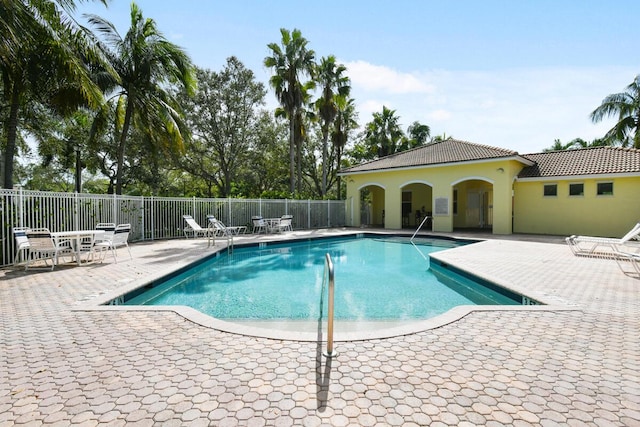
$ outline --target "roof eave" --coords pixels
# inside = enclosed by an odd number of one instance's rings
[[[352,171],[354,172],[344,171],[338,172],[338,176],[342,176],[380,172],[386,172],[404,170],[409,170],[440,167],[464,164],[489,163],[490,162],[515,160],[527,166],[531,166],[536,163],[520,155],[511,155],[513,156],[499,157],[494,157],[490,158],[448,162],[431,164],[392,167],[366,170],[364,171]]]
[[[557,175],[549,176],[527,177],[516,177],[516,181],[526,182],[545,181],[570,180],[593,179],[595,178],[600,179],[606,179],[630,177],[640,177],[640,171],[638,172],[629,172],[607,173],[579,174],[581,175]]]

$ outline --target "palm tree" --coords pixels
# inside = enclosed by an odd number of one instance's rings
[[[396,115],[396,111],[383,106],[383,111],[380,113],[373,113],[373,120],[366,125],[365,134],[365,140],[371,155],[378,158],[393,154],[401,150],[401,146],[404,134],[399,125],[399,117]]]
[[[102,37],[104,41],[96,39],[97,43],[116,74],[115,78],[107,76],[106,91],[110,96],[96,117],[95,127],[99,128],[104,125],[111,114],[110,104],[115,105],[116,153],[116,162],[117,166],[115,190],[116,194],[122,194],[123,178],[127,140],[133,125],[143,131],[152,143],[168,150],[182,150],[185,133],[185,129],[180,109],[173,93],[166,89],[173,84],[182,85],[188,95],[193,95],[195,88],[194,68],[189,58],[183,49],[167,41],[161,33],[152,19],[144,19],[141,11],[136,4],[131,3],[131,26],[123,39],[111,23],[96,15],[89,16],[88,21]]]
[[[351,98],[341,97],[336,100],[337,113],[334,122],[333,130],[331,134],[331,138],[336,154],[336,171],[340,170],[343,151],[349,138],[351,132],[358,127],[357,118],[357,114],[355,110],[354,100]],[[341,178],[338,174],[337,181],[337,198],[340,199],[341,195]]]
[[[296,118],[301,116],[304,99],[304,86],[301,82],[301,78],[306,75],[312,76],[315,52],[307,48],[308,41],[302,36],[300,30],[296,29],[290,32],[282,27],[281,31],[281,45],[271,43],[267,45],[272,54],[264,59],[264,65],[272,69],[273,73],[269,81],[270,84],[275,91],[276,96],[289,121],[289,145],[290,167],[290,192],[295,192],[295,169],[296,127]]]
[[[328,149],[329,130],[338,113],[338,99],[347,97],[350,92],[349,78],[344,75],[346,68],[344,65],[337,65],[335,56],[331,55],[328,57],[323,57],[319,65],[317,65],[315,75],[316,82],[321,88],[321,95],[315,103],[321,123],[321,128],[323,140],[321,197],[327,194],[327,172],[329,168],[328,161],[329,156]]]
[[[543,152],[561,151],[568,150],[572,148],[577,144],[579,144],[579,142],[575,140],[573,140],[570,142],[565,144],[564,145],[560,139],[556,139],[555,138],[554,143],[551,147],[543,149]]]
[[[44,1],[24,0],[0,0],[0,74],[2,78],[2,94],[8,111],[2,113],[4,137],[2,156],[0,163],[2,184],[4,188],[11,188],[13,184],[13,166],[19,132],[21,112],[31,104],[40,103],[58,113],[67,114],[84,105],[99,105],[101,98],[101,91],[91,80],[88,69],[87,60],[92,57],[91,48],[69,15],[76,8],[73,0]]]
[[[430,137],[430,127],[415,120],[408,128],[407,132],[410,140],[410,148],[421,146],[427,143]]]
[[[620,142],[623,147],[631,145],[635,148],[640,148],[640,75],[638,75],[630,85],[628,85],[625,92],[608,95],[602,102],[600,106],[591,113],[591,118],[594,123],[600,122],[604,117],[617,116],[619,121],[605,134],[605,139],[614,142]]]

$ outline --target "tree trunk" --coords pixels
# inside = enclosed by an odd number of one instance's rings
[[[290,166],[290,192],[294,194],[295,188],[295,117],[293,111],[290,114],[290,133],[289,144]]]
[[[297,193],[299,194],[301,193],[302,173],[302,160],[301,156],[303,139],[301,138],[296,147],[297,167],[297,180],[296,184],[297,188]]]
[[[327,161],[329,156],[328,153],[328,126],[324,126],[322,131],[323,135],[323,142],[322,165],[322,178],[321,193],[321,197],[324,197],[327,193],[327,169],[328,171]]]
[[[341,175],[337,174],[340,170],[340,166],[342,153],[340,146],[339,145],[336,149],[337,153],[336,154],[336,164],[337,186],[337,193],[336,197],[337,201],[342,199],[341,194]]]
[[[13,188],[13,168],[17,135],[18,119],[20,104],[20,85],[15,81],[11,93],[11,99],[7,130],[7,138],[4,156],[4,165],[3,188],[9,189]]]
[[[81,174],[82,172],[82,166],[81,155],[80,150],[76,150],[75,155],[76,153],[75,172],[75,190],[78,194],[79,193],[81,192],[82,184],[81,180],[82,178]]]
[[[115,190],[117,195],[122,195],[122,184],[124,164],[124,158],[125,148],[128,131],[131,121],[133,113],[133,103],[129,96],[129,98],[127,101],[127,108],[125,113],[125,117],[118,147],[117,156],[117,162],[116,185]]]

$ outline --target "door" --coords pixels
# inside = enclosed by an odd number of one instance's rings
[[[475,228],[478,227],[482,227],[482,193],[475,191],[471,191],[467,193],[467,199],[466,220],[465,222],[467,227]]]

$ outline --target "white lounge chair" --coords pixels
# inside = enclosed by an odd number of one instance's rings
[[[29,244],[27,257],[25,266],[25,270],[28,270],[33,261],[42,260],[45,262],[45,266],[48,266],[47,260],[51,259],[51,271],[58,263],[58,258],[63,255],[73,255],[72,249],[69,245],[67,241],[56,244],[48,228],[38,228],[25,231]]]
[[[210,230],[206,228],[202,228],[195,220],[191,215],[182,215],[187,224],[183,231],[186,238],[189,238],[188,234],[192,234],[194,238],[200,236],[206,237],[210,234]]]
[[[105,252],[110,250],[114,258],[114,262],[117,263],[117,256],[116,252],[118,247],[125,246],[127,249],[131,260],[133,258],[128,245],[128,239],[131,229],[131,224],[118,224],[109,240],[105,240],[97,241],[94,245],[94,251],[101,251],[101,263],[107,254]],[[105,236],[101,236],[101,240],[105,238]]]
[[[636,275],[640,277],[640,253],[623,252],[617,251],[616,254],[615,260],[619,267],[622,272],[626,275]],[[625,267],[629,264],[633,269],[632,271]]]
[[[241,233],[246,234],[247,226],[227,226],[212,215],[207,215],[207,220],[208,218],[210,228],[212,228],[215,235],[218,236],[227,236],[238,235]]]
[[[566,238],[566,241],[574,255],[608,257],[616,257],[616,253],[623,252],[635,252],[640,249],[640,245],[634,243],[640,236],[640,221],[622,238],[611,238],[587,236],[579,236],[573,235]],[[621,248],[623,244],[627,248]]]

